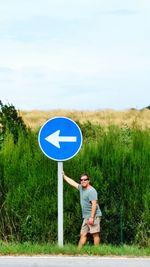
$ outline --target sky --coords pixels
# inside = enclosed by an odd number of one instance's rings
[[[12,0],[1,1],[0,8],[0,100],[5,104],[13,104],[18,110],[49,110],[53,109],[94,110],[110,109],[121,110],[132,108],[140,109],[150,105],[150,0]]]

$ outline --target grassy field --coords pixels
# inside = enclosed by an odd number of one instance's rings
[[[150,256],[150,248],[141,248],[134,246],[129,246],[125,245],[121,246],[117,246],[107,245],[103,244],[97,247],[92,246],[88,245],[83,247],[82,249],[78,249],[78,247],[74,245],[69,244],[62,247],[56,246],[58,245],[46,244],[33,244],[26,242],[21,244],[19,243],[8,243],[0,242],[0,255],[86,255],[113,256],[128,256],[145,257]]]
[[[21,131],[19,136],[19,140],[17,144],[13,142],[13,135],[6,136],[5,143],[1,151],[0,165],[1,169],[0,174],[2,183],[0,183],[1,198],[0,247],[0,255],[18,255],[22,254],[31,255],[39,254],[58,255],[88,255],[141,256],[150,256],[149,223],[150,192],[149,187],[149,158],[150,144],[149,140],[150,118],[150,110],[146,109],[140,110],[132,110],[123,111],[113,111],[109,110],[103,111],[88,112],[55,110],[56,111],[21,111],[20,114],[27,125],[33,129],[38,129],[47,120],[55,116],[66,116],[82,123],[89,121],[92,123],[92,134],[89,125],[83,129],[86,134],[87,143],[86,141],[79,158],[72,159],[69,163],[64,166],[66,171],[76,177],[84,169],[90,169],[90,177],[97,177],[100,179],[94,179],[95,184],[101,197],[101,205],[105,219],[103,225],[103,241],[101,245],[97,247],[92,246],[89,244],[80,250],[74,245],[68,243],[76,244],[78,229],[74,229],[72,236],[66,231],[64,232],[66,244],[62,247],[58,247],[56,243],[56,221],[57,215],[55,181],[56,166],[45,157],[39,150],[36,135],[29,133],[28,138],[24,138]],[[68,225],[72,230],[72,222],[76,221],[77,217],[80,218],[78,205],[74,205],[74,210],[72,213],[72,203],[76,203],[77,197],[71,190],[66,187],[65,196],[67,200],[65,219]],[[112,123],[121,127],[125,126],[134,127],[133,131],[128,129],[119,129],[116,127],[109,127],[106,136],[105,132],[98,131],[100,138],[99,142],[95,142],[97,135],[92,136],[96,128],[94,124],[97,124],[106,127]],[[125,245],[105,245],[114,241],[118,244],[123,244]],[[141,131],[135,128],[146,129],[147,127],[148,131]],[[136,244],[131,246],[125,244]],[[48,220],[52,217],[53,221]]]
[[[118,111],[112,110],[108,110],[86,111],[64,110],[58,110],[40,111],[36,110],[28,111],[19,111],[19,113],[22,117],[27,126],[28,126],[33,129],[37,129],[42,126],[45,121],[53,117],[58,116],[65,116],[70,118],[76,121],[80,121],[82,123],[89,121],[93,124],[98,124],[102,126],[102,127],[106,127],[111,124],[117,125],[121,127],[125,126],[132,127],[136,127],[144,129],[146,128],[150,128],[150,110],[148,109],[136,110],[138,109],[130,109],[128,110]]]

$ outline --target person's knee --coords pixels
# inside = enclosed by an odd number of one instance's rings
[[[80,235],[80,237],[86,238],[87,237],[87,233],[85,232],[81,232]]]
[[[99,237],[100,235],[100,233],[98,232],[94,233],[93,232],[93,237]]]
[[[94,233],[93,236],[94,245],[99,245],[100,241],[100,233],[98,232],[99,233]]]

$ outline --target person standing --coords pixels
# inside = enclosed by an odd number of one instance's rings
[[[69,177],[63,172],[63,177],[66,182],[80,191],[80,201],[82,212],[83,221],[80,232],[80,239],[78,245],[80,248],[86,243],[87,239],[87,235],[89,232],[92,236],[94,245],[99,245],[100,243],[100,222],[102,214],[102,213],[98,204],[98,200],[97,193],[96,189],[90,185],[90,179],[88,175],[83,173],[80,177],[80,184],[76,182],[76,181]]]

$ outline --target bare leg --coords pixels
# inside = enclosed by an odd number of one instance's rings
[[[87,239],[87,235],[85,234],[81,234],[80,237],[80,238],[78,245],[79,249],[80,248],[86,243]]]
[[[93,241],[95,246],[96,246],[100,244],[100,234],[98,233],[94,233],[93,236]]]

